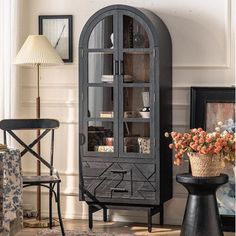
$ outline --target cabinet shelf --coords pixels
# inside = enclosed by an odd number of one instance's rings
[[[148,122],[146,123],[150,122],[150,119],[149,118],[123,118],[123,122],[146,122],[144,123]]]
[[[142,48],[125,48],[127,49],[122,49],[122,52],[125,53],[140,54],[145,54],[152,53],[153,51],[152,49]]]
[[[139,88],[146,87],[150,87],[150,83],[123,83],[125,82],[122,83],[123,87],[135,87]]]
[[[88,83],[86,84],[88,88],[89,87],[114,87],[114,83],[110,83],[103,82],[99,83]]]
[[[114,49],[104,49],[100,48],[102,49],[87,49],[86,52],[91,53],[102,53],[100,52],[104,53],[108,53],[110,54],[114,53]]]
[[[88,117],[87,119],[86,117],[86,121],[90,122],[88,121],[93,121],[108,122],[114,122],[114,118],[101,118],[97,117],[96,119],[96,117],[92,118]]]

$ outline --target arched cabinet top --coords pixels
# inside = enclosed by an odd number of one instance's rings
[[[79,47],[82,48],[87,48],[88,46],[89,38],[92,32],[96,25],[106,17],[111,16],[115,16],[118,11],[124,15],[133,18],[140,24],[143,26],[147,33],[149,42],[151,47],[161,47],[165,44],[171,45],[171,40],[169,32],[164,22],[157,15],[150,11],[145,9],[132,7],[127,5],[112,5],[104,8],[98,11],[93,15],[89,19],[84,26],[80,36]]]

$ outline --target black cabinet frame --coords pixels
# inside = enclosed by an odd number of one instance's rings
[[[140,209],[148,209],[148,230],[151,231],[152,223],[152,215],[160,212],[160,223],[163,224],[163,216],[164,212],[163,207],[164,202],[172,198],[172,153],[168,147],[168,143],[163,134],[172,130],[172,46],[169,32],[162,20],[157,16],[151,12],[144,9],[138,9],[130,6],[122,5],[111,5],[100,10],[91,17],[85,25],[80,36],[79,51],[79,127],[80,131],[79,146],[80,196],[80,200],[86,201],[89,206],[89,227],[92,228],[92,214],[98,210],[103,209],[104,217],[105,222],[107,219],[107,209],[111,208]],[[87,151],[87,121],[114,122],[113,126],[115,150],[111,153],[103,153]],[[123,141],[124,136],[123,125],[126,122],[141,122],[150,124],[150,142],[151,150],[150,154],[124,152]],[[123,88],[143,88],[149,88],[151,113],[150,119],[140,118],[124,118],[123,102]],[[95,118],[87,117],[88,111],[88,96],[87,92],[88,86],[99,87],[113,87],[114,107],[114,117],[110,118]],[[88,55],[90,52],[105,53],[113,53],[113,63],[114,79],[113,83],[108,84],[102,83],[88,83],[88,66],[89,68]],[[149,55],[149,83],[123,83],[124,61],[124,53],[139,53]],[[123,15],[130,17],[140,23],[147,33],[149,41],[149,47],[145,48],[123,48]],[[98,23],[106,17],[113,15],[114,48],[88,48],[88,42],[92,31]]]

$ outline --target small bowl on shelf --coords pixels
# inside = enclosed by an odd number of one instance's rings
[[[150,118],[150,112],[148,111],[141,111],[139,112],[142,118]]]

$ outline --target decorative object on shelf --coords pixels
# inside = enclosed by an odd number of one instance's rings
[[[114,138],[112,137],[105,137],[104,140],[105,145],[109,146],[113,146]]]
[[[15,59],[15,64],[35,66],[37,69],[37,87],[36,110],[36,118],[40,118],[40,67],[43,65],[50,66],[54,65],[63,64],[63,62],[57,52],[52,46],[46,37],[47,36],[41,35],[29,35],[22,47],[18,53]],[[40,187],[38,187],[37,196],[37,204],[38,218],[40,221],[41,217],[41,192]],[[37,174],[40,175],[41,171],[40,163],[38,160],[37,165]],[[37,151],[39,155],[40,153],[40,144],[37,145]],[[39,137],[40,133],[39,129],[37,134]]]
[[[150,103],[149,92],[142,92],[143,107],[141,111],[140,112],[140,116],[141,114],[142,118],[150,118]]]
[[[133,36],[133,46],[136,48],[140,47],[140,48],[144,46],[145,39],[144,35],[140,32],[140,24],[137,24],[136,27],[137,28],[136,31]]]
[[[113,32],[110,36],[111,44],[112,44],[111,49],[113,48],[114,44],[114,36]]]
[[[144,153],[149,154],[150,152],[150,138],[140,137],[138,139],[139,147],[139,151],[140,153]]]
[[[65,63],[69,62],[73,62],[73,47],[72,28],[73,30],[72,21],[72,15],[40,15],[39,18],[39,34],[47,36],[47,37],[52,45],[57,51]]]
[[[176,151],[175,158],[175,164],[180,165],[186,157],[186,153],[189,156],[192,173],[192,175],[198,177],[202,177],[219,176],[224,167],[224,162],[229,162],[234,163],[235,159],[235,133],[230,132],[226,131],[221,132],[220,127],[222,122],[217,123],[219,126],[215,128],[215,132],[206,132],[201,128],[195,129],[197,128],[192,129],[188,132],[184,133],[171,132],[170,135],[174,142],[168,146]],[[169,133],[166,133],[165,136],[169,138]]]
[[[214,131],[215,124],[220,120],[222,123],[222,129],[235,132],[235,87],[191,87],[191,103],[190,124],[191,128],[196,127],[202,127],[207,131]],[[235,231],[235,168],[233,164],[226,163],[223,173],[229,175],[229,181],[218,189],[216,194],[223,227],[224,231]]]

